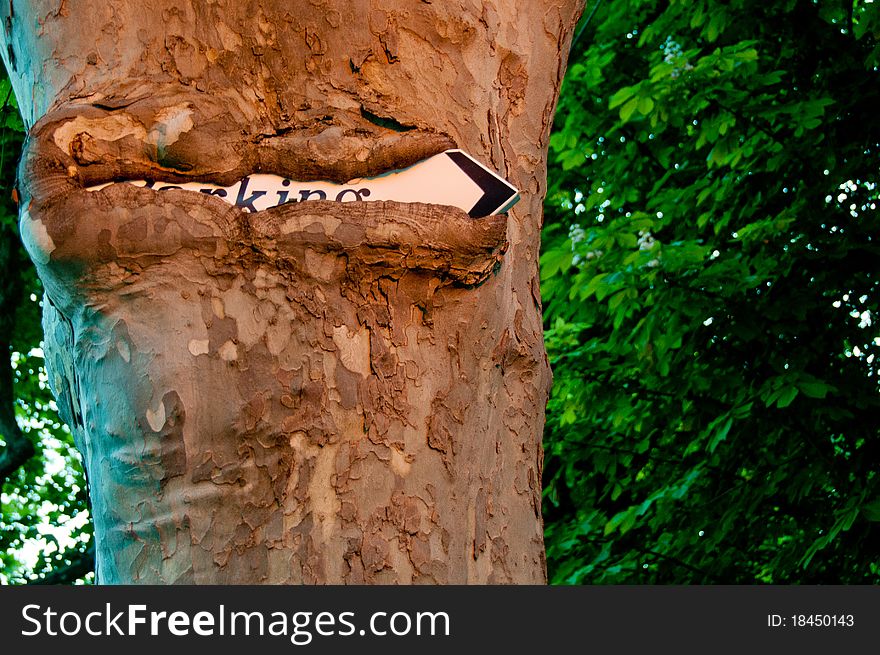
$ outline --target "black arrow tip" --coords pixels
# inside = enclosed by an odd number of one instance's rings
[[[467,214],[472,218],[485,217],[509,208],[518,200],[519,196],[518,190],[503,179],[463,152],[459,151],[448,151],[444,153],[467,175],[482,189],[483,195]]]

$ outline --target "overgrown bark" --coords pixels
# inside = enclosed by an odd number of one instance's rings
[[[83,453],[92,488],[98,582],[295,583],[525,583],[545,580],[541,516],[541,433],[550,377],[542,340],[537,263],[547,141],[570,36],[581,7],[578,0],[454,2],[150,2],[37,0],[5,5],[6,61],[31,134],[21,166],[21,233],[46,287],[44,327],[50,381]],[[204,194],[114,185],[89,193],[90,184],[139,178],[229,184],[252,172],[341,181],[400,168],[451,147],[460,147],[503,174],[524,193],[511,215],[473,220],[458,209],[439,205],[317,202],[286,205],[251,214]]]

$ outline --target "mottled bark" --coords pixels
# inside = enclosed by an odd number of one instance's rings
[[[46,287],[44,322],[50,381],[84,456],[90,478],[100,582],[291,583],[531,583],[545,581],[540,499],[541,433],[550,377],[542,339],[537,262],[548,134],[579,1],[346,2],[33,0],[4,5],[7,44],[4,55],[31,133],[21,167],[21,233]],[[202,193],[145,189],[117,183],[92,193],[88,185],[135,178],[231,183],[252,172],[341,181],[400,168],[453,146],[463,149],[506,176],[524,195],[509,215],[473,220],[460,210],[440,205],[315,202],[287,205],[252,214]]]

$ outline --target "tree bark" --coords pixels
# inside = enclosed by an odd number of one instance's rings
[[[46,287],[44,323],[50,382],[85,457],[94,513],[99,583],[541,583],[545,578],[541,514],[541,435],[550,374],[543,346],[537,264],[548,136],[572,31],[582,7],[578,0],[421,2],[143,1],[13,1],[3,5],[7,44],[4,55],[30,134],[20,171],[22,236]],[[509,215],[475,219],[452,207],[388,202],[307,202],[250,213],[208,195],[180,190],[160,191],[116,183],[94,193],[85,187],[129,179],[232,183],[253,172],[342,181],[396,170],[454,146],[463,149],[510,180],[524,195]]]

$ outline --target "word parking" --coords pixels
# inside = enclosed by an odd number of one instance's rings
[[[460,150],[449,150],[422,161],[408,168],[394,171],[376,177],[356,179],[341,185],[326,181],[299,182],[277,175],[257,173],[245,177],[231,186],[224,187],[208,183],[196,182],[175,183],[138,180],[128,182],[133,185],[163,191],[178,189],[199,192],[217,197],[248,212],[256,212],[286,204],[317,200],[326,200],[340,202],[375,201],[417,202],[458,207],[475,219],[505,212],[519,200],[519,192],[505,180]],[[88,191],[98,191],[109,184],[89,187]]]

